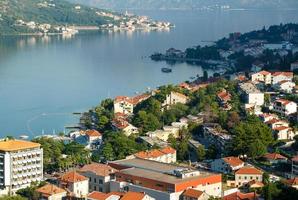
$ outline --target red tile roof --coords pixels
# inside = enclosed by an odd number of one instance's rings
[[[57,194],[63,193],[65,192],[66,194],[66,190],[63,189],[56,186],[52,184],[47,184],[41,187],[36,190],[37,192],[42,194],[44,196],[48,196],[46,197],[51,196]]]
[[[108,176],[111,174],[115,173],[117,170],[108,165],[104,164],[97,163],[93,163],[88,165],[83,166],[80,170],[82,172],[89,172],[87,171],[91,172],[95,173],[95,174],[103,177]]]
[[[122,200],[143,200],[145,196],[145,193],[138,192],[134,192],[128,191],[130,192],[125,193],[121,199]]]
[[[231,96],[230,93],[229,93],[224,90],[224,91],[219,92],[217,95],[220,100],[225,101],[230,101],[231,100]]]
[[[235,174],[255,174],[262,175],[263,173],[262,171],[253,167],[244,167],[235,172]]]
[[[187,189],[183,194],[183,196],[197,199],[203,194],[203,192],[198,190],[192,189]]]
[[[283,126],[279,126],[274,128],[273,129],[273,130],[280,131],[290,129],[289,127]]]
[[[106,200],[108,197],[109,196],[105,193],[100,192],[96,191],[91,192],[88,196],[88,199],[97,200]]]
[[[278,102],[282,104],[282,105],[286,105],[292,102],[293,101],[291,101],[284,99],[279,99],[274,102]]]
[[[176,153],[176,150],[173,148],[169,146],[167,147],[166,147],[162,149],[160,149],[160,151],[166,154],[172,154]]]
[[[165,147],[165,148],[158,150],[159,149],[155,149],[148,151],[142,151],[135,154],[134,155],[139,158],[146,159],[153,158],[157,158],[163,156],[167,154],[172,154],[176,153],[176,150],[170,147]]]
[[[288,77],[293,77],[293,72],[275,72],[271,75],[273,76],[277,76],[282,75]]]
[[[89,179],[85,177],[74,171],[70,171],[72,172],[68,172],[61,176],[60,179],[61,181],[65,182],[74,183],[84,181]]]
[[[297,186],[298,184],[298,177],[296,177],[292,179],[289,179],[285,181],[286,183],[287,184],[291,186]]]
[[[271,74],[270,72],[266,71],[264,71],[264,70],[257,73],[264,75],[265,76]]]
[[[287,158],[286,157],[281,155],[282,154],[274,153],[269,153],[263,156],[263,157],[267,159],[274,160],[287,160]]]
[[[90,137],[99,137],[103,135],[96,130],[88,130],[84,133]]]
[[[246,193],[246,194],[239,192],[235,192],[237,193],[233,193],[228,195],[224,197],[223,196],[223,200],[257,200],[259,199],[257,195],[254,192],[250,193]]]
[[[238,157],[234,157],[230,156],[232,157],[226,157],[222,159],[231,166],[234,167],[244,164],[244,162],[240,159]]]

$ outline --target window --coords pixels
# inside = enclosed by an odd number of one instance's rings
[[[247,178],[245,175],[244,179],[246,180]]]
[[[99,184],[103,184],[103,180],[99,179],[98,182]]]
[[[96,183],[96,178],[94,178],[94,183]]]
[[[94,186],[94,191],[96,191],[96,186]]]

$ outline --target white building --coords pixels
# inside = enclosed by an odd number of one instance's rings
[[[264,105],[264,93],[260,92],[255,86],[255,85],[249,82],[245,82],[247,83],[242,83],[240,84],[240,88],[242,92],[246,106],[245,104],[245,107],[256,106],[260,106]]]
[[[235,172],[235,182],[237,187],[239,187],[243,186],[252,181],[262,182],[263,178],[263,172],[253,167],[244,167]]]
[[[292,93],[296,85],[294,82],[286,80],[282,81],[281,81],[275,84],[274,87],[276,89],[282,92],[291,93]]]
[[[121,113],[126,114],[128,115],[133,114],[133,108],[134,106],[130,98],[125,96],[119,96],[115,98],[114,103],[114,113]]]
[[[80,130],[82,131],[77,131],[70,133],[70,137],[75,141],[80,144],[85,146],[85,148],[94,150],[99,148],[102,143],[102,134],[100,133],[96,130]]]
[[[94,163],[83,166],[79,171],[80,174],[81,172],[81,174],[89,179],[89,192],[96,191],[103,192],[105,193],[109,192],[110,186],[110,181],[115,179],[115,172],[118,171],[108,165],[104,164]]]
[[[70,192],[74,198],[87,198],[89,191],[89,185],[88,181],[89,179],[85,177],[74,171],[71,171],[66,173],[59,178],[59,186],[64,189]]]
[[[279,126],[277,127],[276,127],[272,129],[274,134],[274,137],[278,140],[293,140],[294,136],[296,135],[292,128],[285,126]]]
[[[5,141],[0,141],[0,195],[14,194],[17,190],[25,188],[31,185],[31,183],[41,181],[43,178],[43,151],[40,147],[40,144],[27,141],[15,140],[7,140]]]
[[[243,167],[244,167],[244,162],[240,159],[237,157],[224,157],[226,158],[215,159],[215,160],[211,162],[211,170],[214,171],[223,173],[227,174],[228,173],[233,173],[237,170]]]
[[[177,103],[186,104],[188,100],[188,97],[183,94],[177,92],[173,92],[173,91],[168,95],[166,96],[166,100],[163,102],[162,106],[166,108],[170,107],[169,106],[177,104]]]
[[[273,104],[273,109],[274,111],[279,113],[284,116],[287,116],[293,114],[297,112],[297,104],[295,102],[286,100],[284,99],[280,99],[276,100]]]
[[[273,85],[278,83],[282,81],[292,81],[293,79],[293,72],[276,72],[272,74],[272,83]]]
[[[267,85],[270,84],[271,84],[272,79],[271,74],[270,72],[266,71],[261,71],[256,73],[255,73],[251,75],[251,81],[254,82],[262,82]]]

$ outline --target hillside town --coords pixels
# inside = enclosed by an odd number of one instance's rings
[[[162,86],[132,97],[122,96],[104,100],[97,106],[82,114],[80,121],[81,129],[55,135],[44,135],[33,138],[32,141],[20,140],[11,137],[3,138],[0,142],[0,195],[6,197],[13,195],[26,199],[51,200],[74,199],[97,200],[210,200],[218,199],[229,200],[270,200],[273,196],[279,199],[296,199],[298,186],[298,114],[297,110],[298,96],[298,55],[296,49],[288,42],[277,45],[265,45],[261,52],[273,48],[280,55],[290,54],[297,59],[289,63],[277,63],[288,65],[280,68],[259,60],[258,45],[248,51],[241,46],[236,46],[236,39],[232,46],[243,50],[254,58],[249,66],[245,66],[245,70],[237,70],[229,74],[202,77],[175,85]],[[290,32],[287,36],[291,40],[298,34]],[[258,44],[263,42],[253,41]]]

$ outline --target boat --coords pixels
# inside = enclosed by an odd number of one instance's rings
[[[172,69],[168,68],[162,68],[161,71],[165,73],[169,73],[172,72]]]
[[[20,139],[24,139],[25,140],[29,138],[29,136],[25,135],[20,135],[19,137]]]

